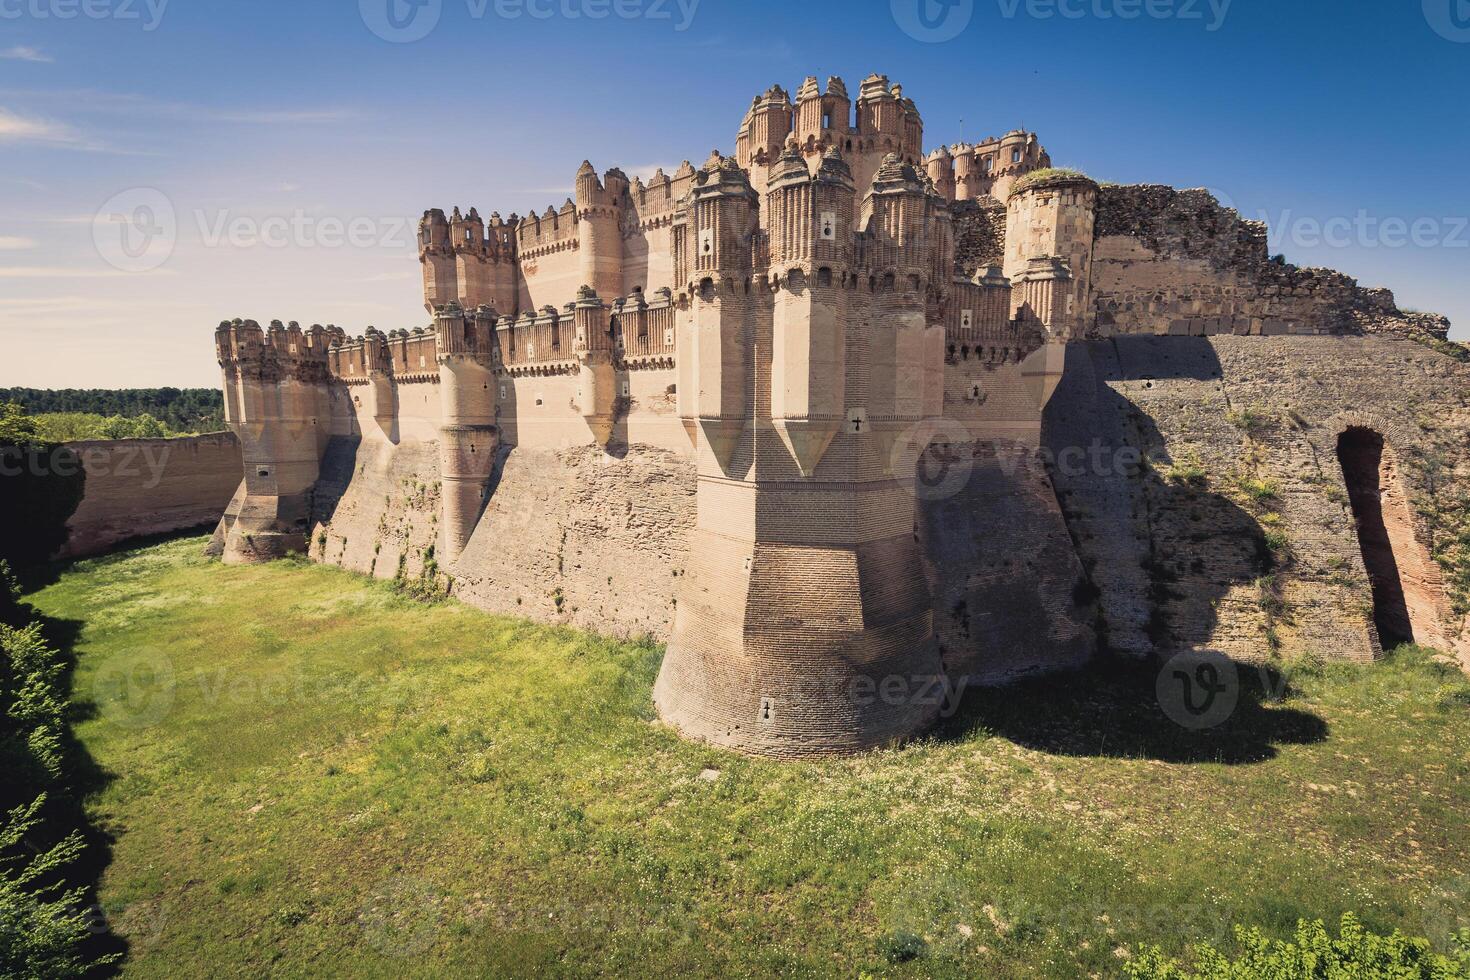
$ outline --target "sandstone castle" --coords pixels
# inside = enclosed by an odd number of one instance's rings
[[[486,609],[668,642],[654,697],[661,717],[690,737],[780,756],[862,750],[924,731],[940,707],[935,692],[1077,666],[1100,654],[1141,657],[1210,648],[1244,660],[1306,654],[1369,660],[1397,639],[1462,650],[1470,536],[1463,501],[1469,368],[1441,318],[1398,311],[1391,295],[1325,270],[1297,269],[1267,255],[1266,231],[1197,190],[1109,185],[1057,168],[1032,132],[924,152],[921,113],[896,83],[874,74],[851,96],[840,78],[757,96],[737,130],[733,152],[644,180],[582,164],[572,200],[525,217],[430,209],[419,227],[428,325],[351,337],[334,327],[224,322],[215,333],[230,425],[244,445],[245,475],[211,546],[229,562],[263,561],[294,551],[381,577],[427,579]]]

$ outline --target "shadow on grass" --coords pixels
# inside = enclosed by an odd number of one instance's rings
[[[1082,670],[1023,681],[1003,687],[969,689],[954,715],[942,721],[934,734],[942,740],[960,741],[977,733],[989,733],[1034,750],[1065,756],[1149,759],[1173,763],[1249,764],[1273,759],[1280,745],[1315,744],[1328,737],[1328,724],[1315,714],[1274,704],[1290,692],[1280,673],[1253,665],[1236,664],[1235,706],[1217,725],[1195,729],[1177,722],[1159,702],[1161,664],[1105,658]]]
[[[56,883],[59,890],[82,889],[81,905],[88,910],[89,938],[81,952],[89,962],[125,957],[129,944],[111,928],[97,894],[102,874],[111,861],[115,836],[92,820],[85,807],[85,801],[105,788],[115,777],[101,767],[75,735],[75,724],[95,716],[97,709],[90,699],[73,696],[59,746],[63,762],[62,774],[54,780],[43,772],[8,773],[0,798],[0,806],[7,811],[29,804],[43,790],[48,796],[40,814],[41,822],[21,841],[27,850],[37,855],[49,850],[74,832],[79,833],[86,845],[77,859],[60,870],[59,877],[40,884]],[[83,625],[80,621],[45,616],[29,606],[21,606],[30,622],[39,623],[46,643],[59,652],[61,690],[72,691],[77,663],[76,647]],[[93,968],[91,976],[113,976],[119,971],[116,966]]]
[[[175,540],[197,537],[212,533],[218,521],[212,521],[195,526],[127,539],[102,552],[92,555],[65,558],[12,570],[24,594],[29,594],[53,584],[66,572],[78,563],[87,562],[102,564],[123,560],[135,553]]]

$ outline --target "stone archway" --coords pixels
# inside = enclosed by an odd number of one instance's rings
[[[1415,535],[1412,512],[1401,480],[1397,456],[1379,432],[1363,426],[1350,426],[1338,436],[1337,453],[1345,480],[1362,556],[1373,593],[1374,619],[1383,648],[1388,649],[1400,643],[1413,642],[1435,646],[1441,639],[1437,616],[1440,597],[1437,573]]]

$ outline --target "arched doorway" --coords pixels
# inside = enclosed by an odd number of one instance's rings
[[[1373,593],[1374,619],[1384,649],[1406,642],[1431,642],[1429,636],[1416,636],[1415,626],[1426,627],[1433,622],[1434,605],[1425,580],[1421,550],[1415,538],[1411,514],[1399,479],[1397,458],[1380,433],[1365,427],[1349,427],[1338,437],[1337,454],[1343,471],[1362,556]]]

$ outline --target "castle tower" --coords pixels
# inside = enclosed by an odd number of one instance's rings
[[[441,209],[430,209],[424,213],[419,226],[419,253],[423,274],[425,305],[430,311],[443,304],[458,301],[459,279],[452,245],[450,223]]]
[[[750,343],[747,334],[752,295],[751,268],[753,239],[759,230],[758,198],[745,173],[734,160],[715,155],[694,178],[686,243],[693,283],[692,316],[679,343],[677,395],[681,420],[703,459],[707,451],[721,470],[729,467],[737,443],[749,428]]]
[[[614,404],[617,397],[613,350],[609,328],[609,312],[593,289],[584,285],[579,291],[573,312],[573,324],[575,332],[574,351],[578,366],[578,385],[576,399],[576,408],[586,423],[597,445],[606,446],[611,442],[615,421]]]
[[[758,192],[764,192],[767,171],[780,154],[793,125],[793,109],[787,92],[778,85],[755,99],[737,138],[736,160],[749,171],[751,182]]]
[[[930,154],[926,160],[928,176],[938,192],[947,201],[956,201],[956,161],[948,147],[942,146]]]
[[[599,180],[590,162],[584,162],[576,175],[575,203],[578,233],[578,251],[581,281],[602,296],[617,297],[623,293],[621,209],[628,183],[619,170],[608,171],[608,187]]]
[[[873,189],[876,233],[857,231],[852,179],[845,161],[833,149],[809,178],[801,174],[795,152],[785,153],[771,175],[770,269],[755,269],[748,300],[731,304],[743,291],[740,268],[706,269],[725,278],[716,290],[712,274],[691,287],[696,347],[681,346],[681,362],[692,356],[690,397],[680,379],[681,413],[698,432],[706,423],[705,397],[720,397],[720,425],[737,430],[739,446],[722,457],[700,441],[697,520],[668,650],[654,693],[660,716],[688,735],[743,750],[778,756],[858,751],[914,734],[928,725],[939,708],[931,695],[942,680],[929,594],[914,540],[916,506],[912,473],[894,465],[893,430],[923,413],[927,357],[942,371],[942,327],[929,327],[925,317],[931,237],[945,233],[932,223],[936,201],[910,166]],[[737,335],[734,314],[743,313],[738,347],[713,344],[703,311],[718,304],[724,334]],[[750,372],[745,399],[724,398],[731,361],[737,371]],[[701,173],[704,186],[736,177]],[[696,237],[708,234],[703,219],[689,228]],[[875,361],[867,352],[885,345],[889,353]]]
[[[1074,172],[1058,171],[1020,179],[1010,193],[1007,210],[1007,228],[1003,272],[1017,286],[1012,293],[1013,316],[1032,316],[1041,321],[1051,339],[1073,339],[1083,337],[1093,321],[1089,306],[1095,218],[1098,188],[1092,180]],[[1028,307],[1027,302],[1038,303],[1044,308]]]
[[[240,505],[225,539],[223,557],[226,563],[252,563],[266,561],[306,549],[312,490],[318,478],[326,408],[327,356],[325,332],[318,329],[305,335],[294,322],[289,330],[276,320],[266,332],[254,321],[222,322],[216,332],[217,355],[223,374],[227,424],[240,441],[244,463],[244,495],[236,495]]]
[[[841,147],[851,128],[852,104],[842,80],[834,76],[828,78],[825,94],[818,88],[816,76],[808,76],[798,94],[797,105],[796,134],[802,150],[808,157],[820,158],[828,148]]]
[[[452,303],[435,310],[435,337],[443,420],[439,432],[440,474],[442,489],[442,515],[437,553],[443,563],[455,562],[472,535],[487,500],[487,485],[500,443],[496,415],[496,389],[492,371],[491,345],[495,310],[483,305],[467,320],[464,309]]]

